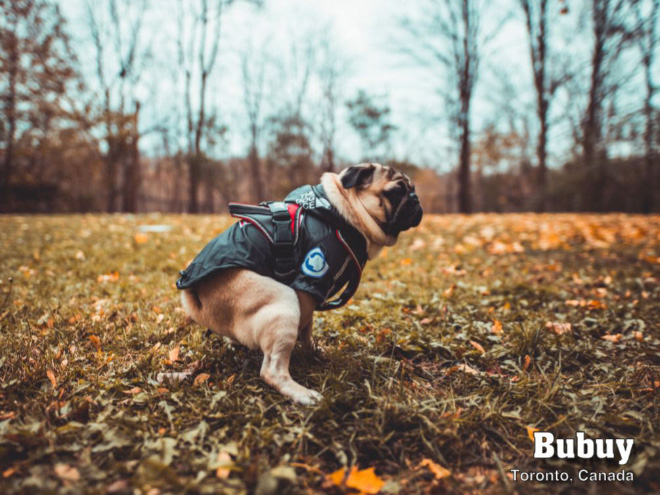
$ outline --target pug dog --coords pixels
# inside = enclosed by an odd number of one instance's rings
[[[314,312],[344,305],[357,288],[361,272],[367,260],[376,257],[383,247],[395,245],[400,233],[420,224],[423,213],[415,188],[408,176],[390,167],[373,162],[350,167],[339,173],[324,173],[319,185],[299,187],[283,202],[256,206],[230,205],[230,212],[241,220],[211,241],[182,274],[176,286],[182,290],[182,304],[188,316],[197,323],[252,349],[260,349],[264,356],[260,374],[264,381],[285,396],[300,404],[307,405],[318,402],[323,396],[293,380],[289,371],[290,356],[298,340],[307,351],[314,348],[312,333]],[[343,288],[344,292],[335,300],[328,300]]]

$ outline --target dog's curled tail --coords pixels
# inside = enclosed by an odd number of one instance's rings
[[[182,305],[188,317],[196,321],[198,320],[199,314],[202,308],[202,303],[194,289],[184,289],[181,294],[181,299]]]

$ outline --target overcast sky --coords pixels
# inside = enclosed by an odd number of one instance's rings
[[[347,61],[349,69],[343,79],[342,94],[344,100],[353,97],[359,89],[366,89],[391,107],[393,123],[399,128],[395,134],[393,156],[399,159],[410,159],[445,171],[454,167],[456,158],[442,101],[436,91],[444,84],[441,70],[423,70],[414,66],[397,49],[400,34],[399,21],[404,14],[417,13],[415,3],[395,0],[266,0],[261,9],[240,1],[233,4],[224,19],[220,56],[210,86],[210,98],[222,119],[229,127],[227,155],[244,154],[247,146],[239,54],[248,45],[258,48],[265,46],[271,59],[286,58],[291,43],[324,30],[330,31],[334,51]],[[517,89],[510,104],[513,108],[534,110],[527,40],[517,2],[513,0],[483,1],[488,9],[483,21],[484,32],[493,31],[506,16],[508,20],[485,50],[473,108],[473,129],[476,134],[489,122],[501,123],[500,106],[507,97],[501,90],[501,77],[505,78]],[[165,118],[174,101],[178,100],[172,74],[176,69],[174,38],[176,31],[176,15],[170,0],[152,3],[153,8],[145,19],[144,35],[155,48],[156,60],[145,77],[140,98],[151,102],[143,116],[143,125]],[[84,7],[87,0],[59,0],[78,48],[84,73],[93,79],[94,65]],[[588,66],[589,54],[587,41],[573,38],[578,15],[572,10],[569,16],[554,16],[555,44],[571,52],[577,65]],[[558,124],[552,128],[550,147],[552,161],[558,162],[566,156],[570,143],[567,124],[561,120],[566,102],[560,98],[553,113]],[[359,142],[345,121],[345,109],[342,105],[336,145],[340,155],[349,160],[359,160]],[[285,96],[279,94],[282,82],[267,87],[272,105]],[[101,7],[105,0],[92,0],[93,5]]]

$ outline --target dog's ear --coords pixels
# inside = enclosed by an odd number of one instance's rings
[[[372,164],[367,165],[351,166],[342,173],[340,177],[342,185],[346,190],[354,187],[365,187],[371,185],[376,167]]]

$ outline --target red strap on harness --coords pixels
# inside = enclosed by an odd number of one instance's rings
[[[300,206],[298,204],[294,203],[290,203],[287,205],[287,209],[291,219],[291,231],[292,235],[295,235],[295,219],[297,211]]]

